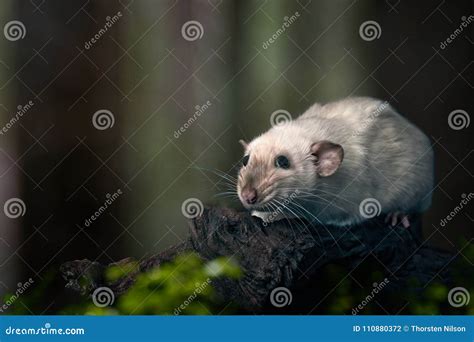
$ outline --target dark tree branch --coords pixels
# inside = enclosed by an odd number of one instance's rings
[[[384,223],[382,219],[372,219],[358,226],[342,227],[308,225],[299,220],[279,221],[265,227],[260,220],[252,217],[247,213],[224,208],[209,208],[204,210],[203,214],[190,222],[190,237],[184,242],[140,262],[138,270],[127,277],[111,284],[105,283],[103,276],[105,265],[85,260],[67,262],[61,266],[61,273],[67,282],[66,286],[84,294],[90,294],[97,286],[109,286],[118,296],[127,290],[133,283],[137,273],[144,272],[171,260],[177,255],[186,251],[196,252],[204,259],[208,260],[221,256],[234,256],[244,271],[244,276],[238,281],[226,279],[213,281],[213,285],[225,300],[237,301],[243,309],[255,310],[267,306],[270,292],[279,285],[292,289],[293,297],[301,297],[306,300],[313,288],[309,289],[307,284],[318,280],[319,270],[329,263],[339,263],[348,268],[348,272],[358,267],[369,258],[377,259],[389,280],[392,291],[404,287],[409,279],[415,277],[422,287],[436,277],[447,279],[447,266],[454,258],[449,254],[421,244],[418,233],[421,229],[420,219],[415,217],[410,228],[392,227]],[[88,279],[88,287],[81,286],[81,279]],[[128,258],[119,263],[129,262]]]

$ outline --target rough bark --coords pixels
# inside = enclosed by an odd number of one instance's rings
[[[97,286],[109,286],[118,297],[133,284],[136,275],[171,260],[177,255],[186,251],[194,251],[206,260],[221,256],[235,256],[244,272],[244,276],[238,281],[225,279],[212,283],[225,300],[237,302],[243,310],[262,311],[275,309],[269,305],[269,297],[272,290],[281,285],[290,289],[295,303],[316,303],[320,303],[322,295],[315,293],[320,271],[328,264],[335,263],[342,264],[350,272],[364,263],[370,258],[377,260],[386,275],[390,280],[389,288],[394,291],[404,288],[410,279],[417,278],[420,289],[434,278],[448,279],[447,267],[453,258],[450,254],[421,244],[418,233],[421,226],[420,219],[415,217],[409,230],[400,226],[392,227],[384,223],[383,218],[376,218],[355,226],[343,227],[308,225],[298,220],[280,221],[264,226],[261,221],[244,212],[239,212],[225,208],[206,208],[201,216],[190,222],[190,236],[186,241],[140,262],[137,271],[126,278],[111,284],[104,283],[103,270],[108,266],[86,260],[69,261],[61,266],[61,273],[67,282],[66,286],[84,294],[90,294]],[[90,281],[88,287],[81,286],[81,276]],[[119,262],[126,262],[131,259],[125,259]],[[297,312],[303,312],[300,306]]]

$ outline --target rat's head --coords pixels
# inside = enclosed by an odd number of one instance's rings
[[[343,159],[344,152],[342,146],[326,140],[312,141],[304,130],[297,126],[290,124],[275,127],[258,137],[248,144],[241,140],[245,150],[241,168],[238,175],[237,192],[240,200],[245,207],[252,210],[271,211],[280,207],[278,203],[300,192],[308,192],[315,187],[318,178],[330,176],[336,172]]]

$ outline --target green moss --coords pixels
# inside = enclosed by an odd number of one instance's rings
[[[220,312],[222,308],[213,286],[213,280],[222,277],[237,279],[243,274],[234,260],[230,258],[221,257],[208,262],[203,261],[197,254],[191,253],[178,256],[174,261],[161,265],[160,267],[138,275],[133,286],[114,303],[114,307],[99,308],[90,303],[83,313],[94,315],[106,315],[115,314],[126,315],[130,314],[141,315],[150,315],[165,314],[170,315],[197,314],[202,315]],[[115,266],[105,271],[108,280],[116,280],[131,272],[136,270],[136,265],[129,265],[129,267]]]

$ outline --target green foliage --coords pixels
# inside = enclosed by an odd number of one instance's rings
[[[467,293],[474,294],[474,280],[472,276],[474,257],[474,245],[466,241],[460,241],[462,256],[457,258],[453,264],[447,266],[452,277],[452,282],[448,284],[442,283],[442,279],[435,277],[424,287],[417,278],[410,279],[401,291],[388,291],[382,289],[367,301],[367,296],[371,294],[375,283],[380,283],[386,276],[390,281],[394,278],[389,274],[385,274],[384,270],[376,270],[381,267],[367,260],[364,266],[351,272],[351,276],[344,277],[349,271],[343,265],[331,264],[321,271],[320,284],[325,294],[331,291],[320,307],[319,314],[375,314],[394,313],[422,315],[456,314],[461,315],[474,313],[474,299],[466,300],[466,305],[454,306],[449,303],[449,291],[455,287],[464,288]],[[360,304],[362,309],[356,310]]]
[[[448,299],[450,290],[455,287],[459,287],[463,288],[470,294],[474,294],[474,280],[472,277],[474,258],[474,244],[464,240],[460,244],[460,250],[462,254],[449,268],[451,274],[453,279],[452,284],[450,287],[435,280],[421,293],[416,296],[411,296],[410,301],[412,302],[411,307],[413,314],[456,314],[460,315],[467,314],[473,315],[474,311],[474,302],[473,298],[468,299],[465,304],[458,307],[454,307],[450,304]],[[456,303],[455,299],[452,300]]]
[[[94,315],[127,314],[142,315],[152,315],[163,314],[168,315],[197,314],[202,315],[219,313],[222,309],[221,304],[213,286],[213,281],[221,277],[237,279],[241,276],[241,270],[232,258],[221,257],[208,262],[205,262],[194,253],[179,255],[174,261],[161,265],[160,267],[138,275],[133,286],[117,300],[113,307],[99,308],[90,303],[84,313]],[[133,263],[127,265],[114,266],[106,271],[106,277],[108,281],[112,282],[136,270],[137,265]]]
[[[109,282],[113,282],[118,280],[138,270],[138,263],[133,261],[130,262],[125,264],[113,266],[108,268],[105,272],[105,277]]]
[[[52,283],[57,274],[49,269],[44,275],[41,282],[36,281],[21,294],[16,297],[14,293],[6,293],[0,300],[0,306],[4,304],[9,304],[7,308],[4,312],[0,314],[17,315],[27,315],[32,314],[31,309],[36,307],[36,303],[42,302],[43,294],[48,290],[48,286]]]

